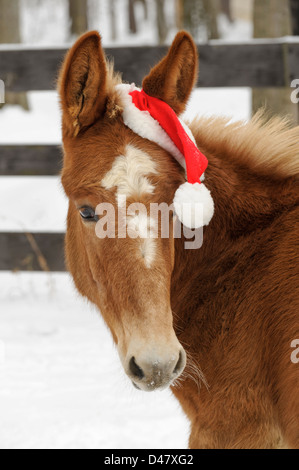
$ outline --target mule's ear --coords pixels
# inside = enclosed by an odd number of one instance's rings
[[[197,79],[198,73],[198,63],[197,48],[191,36],[186,32],[182,31],[177,34],[166,57],[152,69],[150,73],[143,81],[143,89],[149,95],[161,99],[171,106],[178,115],[183,112],[191,92]]]
[[[66,57],[60,74],[59,85],[59,90],[63,115],[63,125],[67,133],[75,136],[79,133],[81,129],[91,125],[103,114],[106,105],[107,95],[107,67],[104,53],[101,44],[101,38],[98,32],[94,31],[82,35],[68,53]]]

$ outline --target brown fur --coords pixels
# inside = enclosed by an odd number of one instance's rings
[[[177,34],[177,35],[166,57],[158,64],[153,68],[150,75],[144,79],[143,84],[144,91],[151,96],[161,99],[169,104],[177,114],[183,113],[187,101],[196,82],[198,70],[198,66],[197,49],[190,35],[184,31]]]
[[[126,351],[129,331],[140,331],[145,344],[153,337],[166,342],[173,323],[176,335],[188,354],[188,363],[184,373],[172,389],[191,422],[190,448],[299,448],[299,368],[291,360],[291,342],[299,336],[299,162],[299,129],[289,129],[279,118],[269,122],[260,114],[247,124],[228,124],[224,118],[197,119],[191,126],[200,149],[206,153],[210,163],[206,173],[206,185],[211,190],[215,203],[215,214],[209,226],[205,228],[203,248],[195,251],[184,249],[184,240],[158,240],[158,256],[153,269],[147,272],[136,254],[132,240],[96,239],[94,228],[81,222],[77,208],[83,204],[95,207],[101,201],[115,202],[115,192],[102,190],[99,183],[128,143],[146,151],[156,163],[159,174],[148,176],[156,188],[155,194],[133,199],[148,206],[150,202],[171,202],[177,188],[184,180],[183,172],[173,158],[156,145],[137,136],[124,126],[103,57],[98,34],[94,32],[82,37],[68,55],[62,72],[60,90],[63,115],[63,132],[65,159],[62,181],[70,201],[66,242],[66,254],[69,268],[79,291],[98,306],[113,335],[114,340]],[[167,101],[178,113],[184,108],[196,76],[197,62],[193,40],[185,33],[179,33],[168,55],[144,81],[145,91]],[[182,57],[190,70],[183,74]],[[85,70],[83,87],[81,70]]]

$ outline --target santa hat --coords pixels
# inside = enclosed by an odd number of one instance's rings
[[[214,203],[209,190],[203,183],[205,171],[208,165],[208,161],[204,154],[200,152],[190,129],[180,119],[169,105],[163,101],[148,95],[142,90],[136,88],[134,84],[130,85],[121,84],[116,86],[123,108],[123,118],[125,125],[140,136],[156,143],[169,152],[180,164],[186,170],[187,182],[181,185],[176,191],[173,202],[176,214],[183,225],[189,228],[198,228],[209,224],[214,212]]]

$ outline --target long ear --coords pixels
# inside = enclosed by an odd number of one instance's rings
[[[197,48],[191,36],[186,32],[182,31],[177,34],[166,57],[152,69],[150,73],[143,81],[143,89],[149,95],[161,99],[171,106],[178,115],[183,112],[191,92],[197,79],[198,69],[198,63]]]
[[[63,125],[64,129],[67,133],[75,136],[79,133],[81,129],[91,125],[103,114],[105,108],[107,96],[106,86],[107,80],[107,66],[103,50],[101,46],[101,38],[98,32],[93,31],[83,35],[75,44],[68,53],[66,57],[60,74],[59,85],[59,90],[63,114]]]

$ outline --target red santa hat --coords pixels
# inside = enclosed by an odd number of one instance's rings
[[[176,214],[183,225],[189,228],[197,228],[208,225],[214,213],[214,203],[209,190],[203,183],[205,171],[208,165],[208,161],[204,154],[200,152],[191,131],[168,104],[163,101],[148,95],[142,90],[136,88],[134,84],[130,85],[121,84],[116,87],[123,107],[123,119],[125,124],[138,135],[156,143],[169,152],[186,170],[187,182],[181,185],[176,191],[173,202]]]

